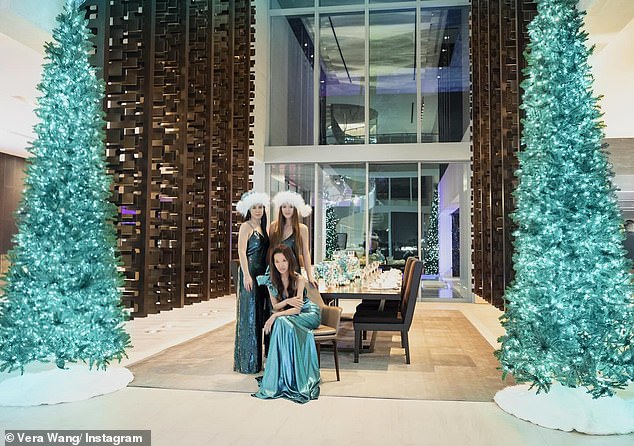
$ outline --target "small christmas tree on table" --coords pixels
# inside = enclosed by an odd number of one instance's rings
[[[519,186],[515,192],[516,208],[513,218],[518,228],[515,234],[514,281],[506,291],[506,310],[501,319],[507,333],[500,338],[501,348],[497,352],[504,374],[511,373],[517,381],[530,383],[540,391],[548,392],[555,381],[565,388],[584,387],[595,397],[613,395],[615,389],[622,388],[634,375],[634,310],[629,266],[624,256],[622,221],[611,179],[612,174],[602,143],[603,134],[598,101],[592,94],[592,78],[588,62],[590,51],[584,46],[588,35],[582,30],[583,14],[576,9],[577,0],[538,0],[538,14],[529,26],[530,42],[526,55],[528,63],[522,107],[526,112],[523,131],[525,150],[520,153]]]
[[[4,287],[6,301],[0,304],[0,371],[22,370],[33,361],[47,362],[52,359],[61,369],[69,362],[85,361],[92,367],[105,369],[112,359],[121,359],[130,341],[122,326],[126,317],[120,302],[122,279],[118,271],[115,230],[113,225],[116,209],[108,200],[111,193],[111,177],[106,174],[102,103],[104,82],[98,81],[87,57],[91,47],[84,17],[77,7],[77,2],[69,0],[63,12],[57,19],[59,24],[53,33],[54,42],[46,45],[46,58],[41,83],[37,86],[41,93],[36,111],[40,121],[35,128],[36,138],[30,149],[32,155],[27,164],[24,195],[17,214],[18,232],[9,256],[11,263]]]

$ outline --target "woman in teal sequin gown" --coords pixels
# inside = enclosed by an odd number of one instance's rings
[[[234,370],[240,373],[250,374],[260,372],[262,368],[262,331],[265,318],[264,313],[265,303],[268,298],[266,287],[257,285],[256,278],[265,272],[266,266],[266,259],[269,243],[266,231],[266,212],[264,207],[268,202],[268,195],[252,192],[244,195],[241,200],[236,206],[239,211],[247,209],[245,219],[240,228],[238,238],[238,250],[240,265],[238,277],[236,307],[236,324],[234,358]]]
[[[264,333],[271,333],[269,349],[263,376],[258,378],[259,390],[253,396],[264,399],[285,398],[301,404],[318,398],[320,378],[318,358],[312,330],[320,325],[320,311],[318,306],[310,301],[306,295],[306,280],[295,272],[295,260],[290,248],[281,243],[272,252],[272,262],[270,276],[260,276],[257,280],[268,284],[273,313],[264,325]]]

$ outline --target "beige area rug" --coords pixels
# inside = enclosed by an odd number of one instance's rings
[[[321,358],[321,395],[336,396],[462,401],[491,401],[498,390],[515,383],[512,379],[502,380],[490,345],[458,310],[424,310],[418,309],[410,333],[411,364],[406,366],[404,350],[400,346],[400,337],[398,333],[382,332],[378,334],[374,353],[361,353],[359,363],[353,363],[352,351],[340,352],[341,382],[336,381],[332,351],[322,347]],[[136,377],[130,386],[158,388],[242,392],[253,393],[258,389],[253,375],[243,375],[233,372],[233,356],[234,322],[173,347],[128,367]],[[352,324],[348,320],[341,329],[342,345],[352,345]]]

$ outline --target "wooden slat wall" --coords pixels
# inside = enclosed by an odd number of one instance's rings
[[[24,187],[24,181],[26,165],[26,159],[8,154],[0,153],[0,255],[6,254],[12,247],[12,238],[17,232],[17,227],[15,217],[15,213],[18,209]]]
[[[514,208],[512,193],[517,183],[514,172],[517,168],[517,153],[520,149],[520,110],[522,70],[525,66],[523,54],[527,41],[527,26],[536,13],[536,7],[532,0],[473,0],[472,4],[473,124],[472,188],[473,210],[473,263],[474,293],[500,308],[504,307],[504,290],[513,278],[512,259],[512,240],[513,224],[509,216]]]
[[[120,249],[125,270],[124,304],[133,309],[133,315],[142,316],[225,294],[231,291],[229,264],[235,254],[237,219],[232,204],[251,186],[252,160],[253,91],[254,8],[249,0],[132,0],[112,3],[102,0],[88,0],[84,5],[90,25],[96,35],[94,64],[102,69],[106,84],[107,158],[115,180],[114,200],[120,211],[117,223]]]

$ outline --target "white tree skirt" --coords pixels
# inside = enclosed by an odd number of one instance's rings
[[[565,431],[576,431],[581,433],[597,435],[626,434],[634,432],[634,400],[627,400],[617,396],[594,399],[587,392],[585,388],[567,388],[555,382],[549,392],[536,394],[536,389],[528,390],[530,385],[519,385],[505,388],[497,393],[494,398],[499,407],[505,411],[519,418],[547,428]]]
[[[109,367],[106,371],[93,369],[89,370],[86,364],[72,364],[66,369],[52,368],[42,371],[27,371],[22,375],[13,376],[0,381],[0,406],[32,406],[48,404],[55,404],[83,400],[96,396],[111,393],[126,387],[134,378],[132,374],[128,369],[120,367]]]

